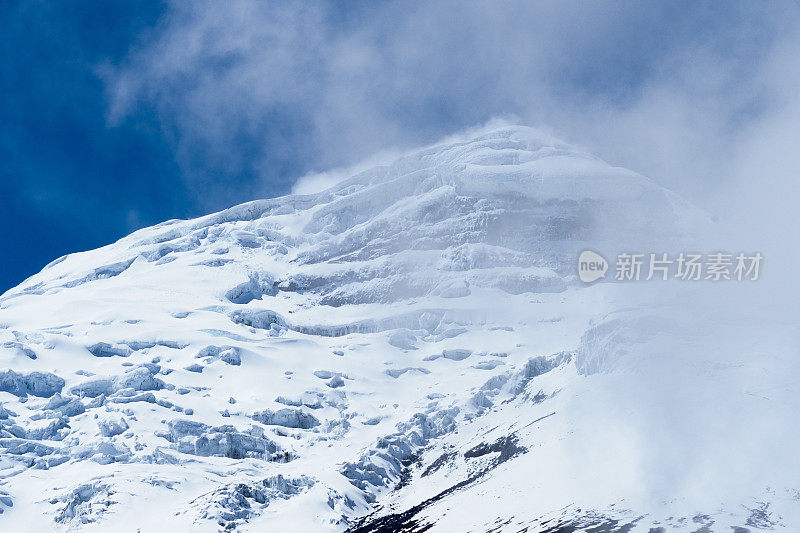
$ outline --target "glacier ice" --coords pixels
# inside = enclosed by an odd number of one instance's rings
[[[192,220],[174,220],[140,230],[104,248],[62,257],[0,298],[0,527],[11,531],[64,529],[318,531],[461,530],[502,531],[628,527],[645,531],[694,527],[797,529],[800,519],[792,450],[770,437],[786,431],[796,399],[793,324],[757,322],[752,311],[743,321],[714,322],[719,306],[688,308],[694,288],[605,282],[584,287],[576,277],[575,261],[580,251],[660,250],[698,238],[707,230],[709,216],[642,175],[610,165],[583,151],[530,128],[512,126],[426,147],[351,177],[320,193],[254,201]],[[755,456],[770,457],[760,470],[733,480],[730,465],[746,465]]]

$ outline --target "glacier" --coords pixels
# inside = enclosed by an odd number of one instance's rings
[[[800,479],[792,446],[796,439],[797,325],[755,306],[731,306],[736,288],[663,282],[582,284],[575,263],[581,250],[650,252],[707,245],[716,230],[709,215],[646,177],[608,164],[585,151],[528,127],[506,126],[412,151],[389,164],[363,171],[322,192],[254,201],[193,220],[173,220],[137,231],[109,246],[60,258],[0,298],[0,523],[5,531],[186,531],[451,531],[624,532],[797,530],[800,525]]]

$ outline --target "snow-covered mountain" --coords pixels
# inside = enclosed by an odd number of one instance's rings
[[[212,531],[234,529],[261,531],[743,531],[800,526],[800,485],[793,459],[797,330],[794,325],[752,320],[752,311],[723,309],[719,293],[698,302],[696,285],[668,283],[580,283],[575,266],[580,250],[657,252],[694,240],[708,224],[708,216],[651,181],[526,127],[506,127],[415,151],[390,164],[363,172],[321,193],[255,201],[195,220],[164,222],[102,248],[61,258],[0,298],[0,520],[4,530]]]

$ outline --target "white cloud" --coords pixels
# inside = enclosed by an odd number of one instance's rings
[[[277,178],[294,171],[296,191],[313,191],[342,177],[349,168],[377,153],[390,153],[437,140],[444,135],[503,114],[515,114],[522,123],[551,129],[557,136],[582,145],[611,162],[644,173],[711,209],[719,192],[737,180],[748,150],[760,148],[756,136],[796,137],[795,129],[779,119],[796,102],[796,64],[800,10],[792,3],[772,3],[767,8],[744,2],[726,3],[726,10],[713,10],[696,3],[638,4],[595,2],[416,2],[339,7],[332,3],[256,2],[247,0],[186,2],[175,0],[160,25],[133,50],[125,63],[107,71],[110,121],[119,123],[143,105],[156,107],[189,179],[200,189],[210,188],[219,194],[204,194],[217,207],[255,195],[275,195]],[[339,169],[316,174],[312,169]]]

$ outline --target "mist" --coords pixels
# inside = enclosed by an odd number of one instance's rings
[[[380,151],[418,146],[499,116],[511,116],[528,125],[548,129],[571,142],[582,144],[604,159],[651,177],[698,201],[729,183],[742,147],[752,146],[749,137],[796,106],[798,7],[786,1],[761,10],[745,2],[733,2],[721,13],[690,2],[659,6],[622,3],[503,2],[490,6],[477,2],[406,3],[402,8],[385,4],[337,9],[333,4],[265,3],[238,1],[227,4],[175,2],[151,34],[147,34],[122,64],[105,66],[111,124],[123,121],[142,105],[156,105],[165,127],[175,132],[175,146],[185,166],[214,169],[223,164],[244,165],[253,155],[252,176],[266,182],[278,172],[269,164],[303,156],[305,173],[352,165]]]

